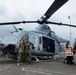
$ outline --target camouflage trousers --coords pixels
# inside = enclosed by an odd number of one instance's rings
[[[31,52],[25,52],[25,59],[26,63],[31,63]]]
[[[17,63],[23,63],[23,53],[19,52],[21,53],[18,53],[18,59]]]

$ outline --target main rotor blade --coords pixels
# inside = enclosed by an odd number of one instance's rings
[[[38,20],[42,21],[45,21],[53,15],[61,6],[65,4],[68,0],[55,0],[51,6],[49,8],[44,15],[45,16],[43,16]]]
[[[15,24],[26,23],[37,23],[37,21],[21,21],[19,22],[12,22],[0,23],[0,25],[8,25]]]
[[[76,25],[66,24],[60,23],[62,22],[58,23],[54,22],[46,21],[45,24],[50,24],[61,25],[65,26],[76,27]]]

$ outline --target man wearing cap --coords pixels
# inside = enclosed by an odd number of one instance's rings
[[[29,42],[29,39],[27,37],[26,40],[24,44],[25,54],[25,58],[26,64],[31,64],[31,53],[30,48],[33,47],[33,44]]]

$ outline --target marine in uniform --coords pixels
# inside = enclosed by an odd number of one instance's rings
[[[23,59],[24,49],[24,40],[22,39],[19,44],[18,49],[18,62],[17,60],[18,65],[21,65],[23,63]]]
[[[33,47],[33,44],[29,42],[28,38],[27,37],[25,44],[24,43],[25,54],[25,58],[26,64],[31,64],[31,53],[30,48]]]

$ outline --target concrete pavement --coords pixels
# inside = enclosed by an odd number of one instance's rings
[[[44,62],[32,62],[32,64],[28,65],[27,66],[24,62],[24,64],[20,66],[17,66],[17,62],[16,64],[17,61],[13,59],[8,58],[4,58],[0,57],[0,75],[76,75],[76,65],[75,64],[73,65],[68,65],[63,63],[63,58],[61,58],[57,60],[51,60]]]

